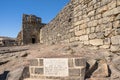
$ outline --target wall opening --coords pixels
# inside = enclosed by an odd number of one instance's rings
[[[36,43],[36,39],[34,38],[32,38],[32,44],[35,44]]]

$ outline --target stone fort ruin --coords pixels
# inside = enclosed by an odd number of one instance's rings
[[[40,41],[40,33],[39,33],[41,28],[46,24],[41,23],[41,18],[37,17],[34,15],[29,15],[23,14],[22,25],[22,29],[18,35],[17,39],[18,37],[18,43],[19,45],[23,45],[33,43],[34,44],[35,43],[39,43]]]
[[[58,14],[54,19],[47,24],[46,25],[42,23],[41,22],[41,18],[39,18],[33,15],[23,15],[22,29],[20,33],[18,35],[18,40],[19,44],[40,43],[44,43],[47,44],[64,42],[71,43],[75,42],[79,42],[85,45],[90,45],[94,46],[98,48],[103,48],[108,49],[114,52],[115,51],[119,51],[120,46],[120,0],[70,0],[70,1]]]

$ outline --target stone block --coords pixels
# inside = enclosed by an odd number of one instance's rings
[[[94,9],[96,9],[100,7],[101,6],[101,2],[96,2],[98,3],[94,4]]]
[[[119,14],[120,12],[120,6],[117,7],[107,11],[104,13],[103,12],[103,17],[114,15]]]
[[[69,76],[80,76],[80,69],[69,69]]]
[[[77,31],[75,31],[75,35],[78,36],[82,35],[86,33],[86,30],[84,28],[83,30]]]
[[[104,78],[109,76],[109,72],[108,65],[105,63],[104,63],[100,65],[97,70],[93,73],[92,77],[97,77]]]
[[[101,30],[100,25],[99,25],[95,28],[95,32],[100,32]]]
[[[88,39],[88,35],[83,35],[81,36],[80,36],[79,40],[82,41],[87,41]]]
[[[117,0],[117,6],[119,6],[120,4],[120,0]]]
[[[97,37],[96,33],[91,33],[93,34],[89,34],[89,39],[93,39]]]
[[[76,31],[79,31],[79,26],[77,26],[73,29]]]
[[[39,59],[39,66],[43,66],[43,59]]]
[[[88,13],[89,18],[90,17],[94,15],[95,14],[95,10],[94,10]]]
[[[106,4],[105,6],[98,8],[96,12],[98,15],[98,13],[102,13],[108,10],[108,6]]]
[[[90,28],[87,28],[86,31],[87,34],[90,34],[91,30]]]
[[[85,76],[86,71],[85,73],[86,70],[86,67],[81,67],[80,70],[80,77],[84,78]]]
[[[76,26],[84,23],[84,20],[80,20],[82,21],[78,21],[74,23],[74,26]]]
[[[73,36],[72,39],[71,37],[69,41],[72,42],[76,40],[75,36],[74,38]]]
[[[42,75],[44,73],[43,68],[35,68],[35,74],[39,74]]]
[[[120,35],[120,28],[119,28],[115,30],[115,35]]]
[[[99,39],[103,39],[104,37],[104,33],[102,32],[98,32],[97,34],[96,32],[96,37]]]
[[[99,14],[95,16],[95,19],[100,19],[102,16],[102,14]]]
[[[106,49],[110,48],[110,45],[104,45],[100,46],[100,48]]]
[[[31,59],[33,60],[29,60],[30,64],[30,66],[38,66],[38,59]]]
[[[34,69],[35,68],[31,67],[28,69],[30,70],[30,74],[34,74]]]
[[[120,26],[120,21],[118,20],[113,22],[113,27],[115,28],[119,28]]]
[[[120,20],[120,14],[118,14],[115,19],[116,20]]]
[[[116,52],[120,50],[120,45],[111,45],[110,49],[112,52]]]
[[[78,67],[82,66],[86,66],[86,60],[84,59],[75,59],[75,66]]]
[[[78,77],[71,77],[67,80],[82,80]]]
[[[89,45],[89,41],[84,41],[85,46],[86,45]]]
[[[115,36],[111,37],[111,43],[114,44],[120,44],[120,35]]]
[[[79,28],[82,29],[84,29],[88,26],[86,24],[82,24],[82,26],[81,24]]]
[[[95,27],[91,27],[91,33],[95,32]]]
[[[92,39],[94,40],[90,40],[90,44],[93,45],[100,46],[98,45],[103,45],[103,40],[101,39]]]
[[[115,60],[114,58],[112,62],[115,69],[116,68],[120,73],[120,56],[116,57]]]
[[[104,40],[104,44],[107,45],[109,45],[111,42],[110,38],[105,38]]]
[[[68,62],[68,66],[70,67],[74,67],[73,60],[74,59],[69,59]]]
[[[89,27],[92,27],[97,26],[98,22],[97,20],[94,20],[87,23],[88,28]]]
[[[109,10],[115,8],[116,6],[116,0],[114,0],[108,4],[108,8]]]
[[[110,17],[106,17],[102,18],[102,23],[108,23],[113,21],[114,19],[114,17],[112,16],[108,16]]]

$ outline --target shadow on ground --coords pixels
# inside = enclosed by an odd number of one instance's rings
[[[6,80],[7,74],[10,72],[8,71],[4,71],[4,73],[2,74],[0,74],[0,80]]]

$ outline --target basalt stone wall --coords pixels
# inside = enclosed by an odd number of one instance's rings
[[[120,50],[119,47],[120,49],[120,0],[71,0],[65,7],[50,23],[40,30],[40,38],[41,43],[49,43],[68,42],[80,42],[84,44],[85,45],[92,45],[97,47],[100,48],[110,49],[111,51],[115,51],[115,52]]]
[[[86,60],[83,58],[38,58],[36,59],[30,60],[30,64],[29,68],[30,78],[24,79],[25,80],[39,80],[37,79],[44,80],[84,80],[85,76],[86,64]]]

